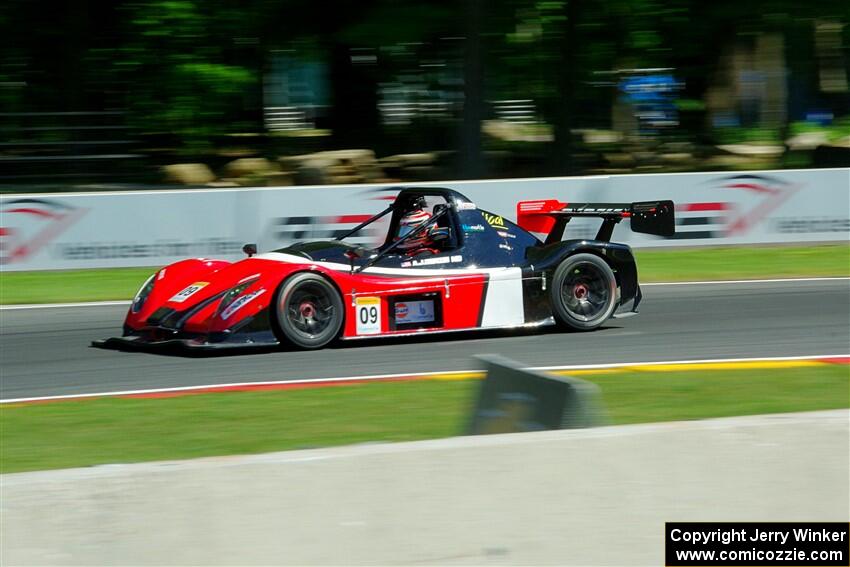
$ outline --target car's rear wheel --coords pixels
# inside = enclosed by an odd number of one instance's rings
[[[284,281],[276,294],[275,307],[276,331],[282,341],[289,342],[302,348],[313,349],[320,348],[326,345],[338,336],[344,319],[344,310],[342,298],[336,288],[326,279],[320,275],[309,273],[299,273]]]
[[[552,287],[550,292],[554,315],[558,323],[575,330],[586,331],[598,328],[614,313],[617,301],[617,287],[615,275],[609,265],[602,259],[594,254],[582,253],[567,258],[555,270]]]

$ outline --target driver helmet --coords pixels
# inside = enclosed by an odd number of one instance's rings
[[[433,216],[422,207],[424,203],[417,203],[415,207],[405,213],[400,220],[398,232],[398,239],[403,238],[423,223],[429,220]],[[399,244],[398,248],[404,250],[411,250],[423,247],[428,247],[433,243],[428,230],[425,230]]]

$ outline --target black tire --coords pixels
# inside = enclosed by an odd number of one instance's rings
[[[601,258],[593,254],[581,253],[566,258],[555,270],[550,294],[555,319],[562,326],[581,331],[594,330],[603,324],[613,313],[617,304],[617,287],[616,278],[610,266]]]
[[[336,288],[324,277],[311,273],[300,273],[292,276],[283,282],[275,295],[274,312],[275,333],[282,342],[288,342],[305,349],[316,349],[325,346],[338,336],[344,320],[344,308],[342,299]]]

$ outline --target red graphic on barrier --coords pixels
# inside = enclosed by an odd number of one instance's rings
[[[765,196],[755,206],[730,220],[727,229],[727,236],[733,236],[744,234],[776,209],[801,187],[778,178],[760,175],[740,175],[724,178],[724,183],[721,187],[725,189],[740,189]]]
[[[16,199],[4,203],[0,215],[0,264],[7,264],[25,260],[33,255],[82,217],[88,210],[76,208],[58,201],[43,199]]]
[[[371,218],[370,214],[348,214],[335,216],[301,216],[279,217],[272,219],[267,230],[275,241],[279,243],[285,243],[304,240],[316,240],[337,238],[346,234],[357,225]],[[366,244],[372,242],[376,235],[374,228],[368,228],[359,235],[349,240],[348,242]]]
[[[734,201],[727,201],[684,203],[676,206],[677,217],[676,222],[677,226],[676,233],[672,238],[682,240],[719,238],[744,235],[751,230],[795,193],[802,186],[774,177],[762,175],[743,174],[725,177],[713,182],[721,190],[733,189],[745,192],[739,193]]]

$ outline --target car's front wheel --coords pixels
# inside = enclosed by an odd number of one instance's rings
[[[300,347],[310,349],[322,348],[338,336],[344,319],[344,310],[342,298],[336,288],[326,279],[320,275],[309,273],[299,273],[284,281],[278,290],[275,302],[275,329],[280,339]]]
[[[575,330],[586,331],[598,328],[614,313],[617,301],[617,285],[614,272],[604,260],[593,254],[583,253],[568,257],[556,268],[550,293],[554,315],[558,323]]]

